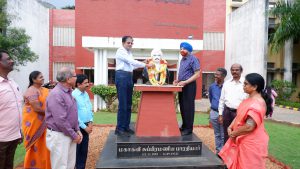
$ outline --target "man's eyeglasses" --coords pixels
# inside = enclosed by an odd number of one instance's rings
[[[133,42],[125,42],[130,45],[130,44],[133,45]]]

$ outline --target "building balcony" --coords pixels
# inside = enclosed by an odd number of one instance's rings
[[[231,2],[230,6],[234,8],[237,8],[242,6],[246,1],[247,0],[231,0]]]
[[[267,72],[281,73],[285,72],[285,69],[283,68],[267,68]]]

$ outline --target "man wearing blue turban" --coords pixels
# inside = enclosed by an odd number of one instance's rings
[[[182,59],[180,63],[180,66],[178,75],[178,79],[173,82],[173,84],[179,86],[183,86],[182,91],[183,92],[179,92],[179,100],[180,108],[182,119],[182,125],[180,129],[182,137],[183,136],[192,134],[193,130],[193,126],[195,110],[195,106],[196,86],[196,79],[200,77],[200,64],[198,59],[193,55],[192,54],[193,48],[190,44],[186,42],[182,42],[180,45],[180,54],[182,55]]]
[[[181,48],[186,49],[190,54],[193,50],[193,47],[188,43],[186,42],[182,42],[180,45],[180,49],[183,49]]]

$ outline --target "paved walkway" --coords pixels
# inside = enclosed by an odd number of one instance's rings
[[[282,108],[275,106],[274,112],[272,118],[270,119],[283,122],[287,122],[295,124],[300,124],[300,111],[291,110],[286,108]]]
[[[274,110],[273,116],[270,119],[277,121],[284,122],[286,122],[294,124],[300,125],[300,111],[290,110],[291,109],[281,108],[276,106]],[[208,99],[201,99],[200,101],[196,101],[195,103],[196,111],[201,112],[208,112],[210,109],[210,104]]]

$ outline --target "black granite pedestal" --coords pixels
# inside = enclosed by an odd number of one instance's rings
[[[194,135],[177,138],[138,138],[134,136],[126,138],[117,137],[112,130],[108,136],[106,143],[98,160],[96,166],[97,169],[110,169],[114,168],[135,169],[158,169],[162,168],[167,169],[174,169],[172,168],[181,169],[223,169],[224,167],[223,162],[203,144],[199,145],[199,141],[198,137]],[[182,141],[186,141],[186,144],[183,144]],[[186,150],[190,153],[185,154]],[[168,145],[167,142],[171,142]]]
[[[117,158],[149,158],[172,157],[178,157],[197,156],[201,156],[202,143],[200,139],[196,135],[192,134],[192,135],[173,137],[136,137],[134,134],[130,137],[117,137],[116,141],[117,145]]]

